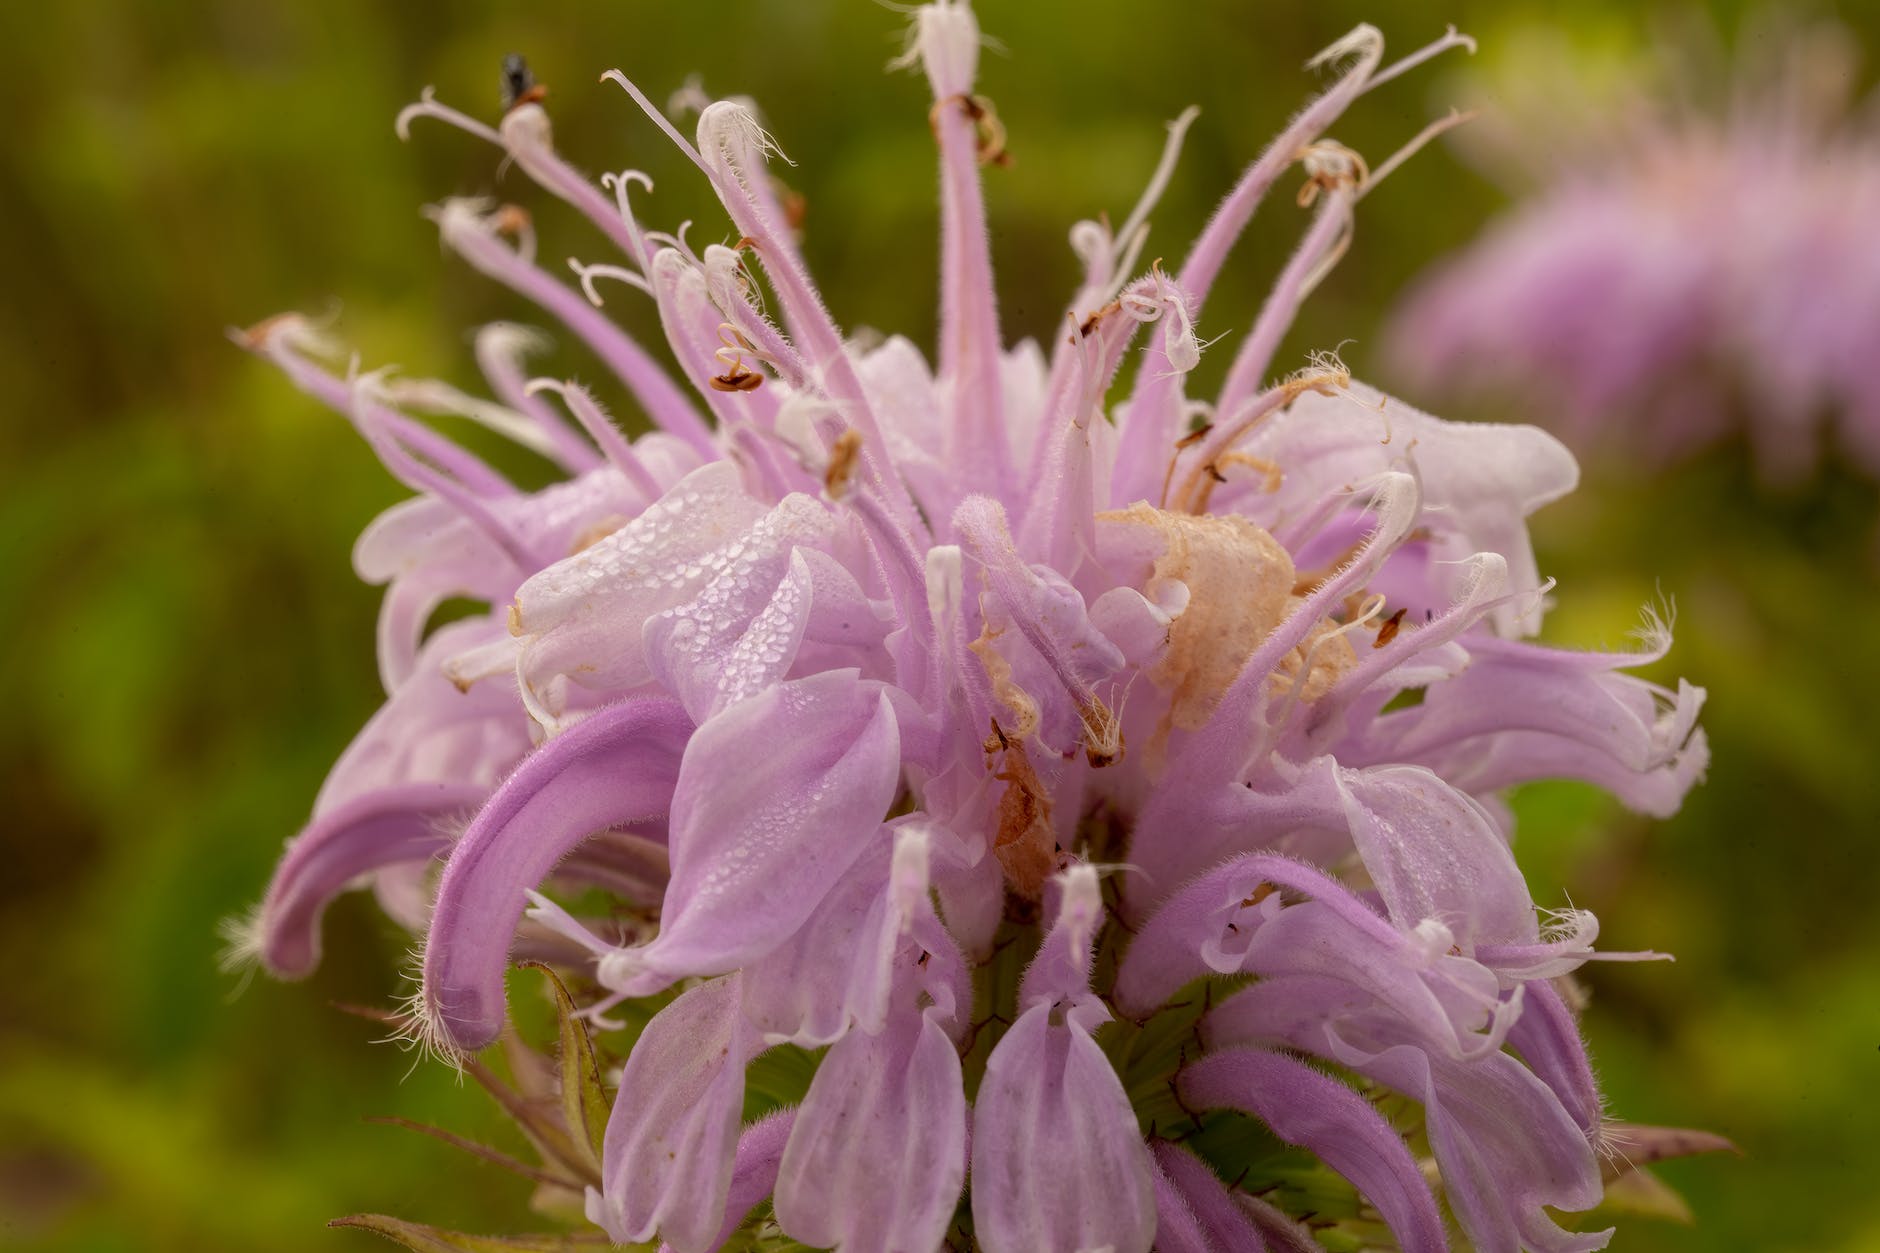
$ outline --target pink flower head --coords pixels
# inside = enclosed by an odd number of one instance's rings
[[[382,640],[392,696],[288,855],[258,919],[262,954],[285,974],[306,969],[319,905],[363,872],[409,885],[445,858],[427,917],[417,1015],[432,1044],[457,1052],[491,1044],[505,1023],[504,970],[520,946],[574,967],[598,993],[589,1014],[661,996],[622,1070],[589,1217],[619,1241],[714,1249],[768,1196],[770,1219],[794,1241],[849,1250],[938,1249],[959,1223],[988,1251],[1286,1248],[1301,1237],[1269,1173],[1228,1170],[1210,1130],[1236,1118],[1343,1177],[1351,1223],[1418,1253],[1449,1241],[1424,1165],[1378,1103],[1385,1089],[1415,1102],[1449,1210],[1482,1253],[1602,1247],[1549,1215],[1599,1201],[1600,1103],[1574,1021],[1552,984],[1594,956],[1595,920],[1575,912],[1544,928],[1509,849],[1501,789],[1538,777],[1587,778],[1650,814],[1671,813],[1705,764],[1697,688],[1662,689],[1624,673],[1669,646],[1660,627],[1640,654],[1576,654],[1530,644],[1545,603],[1524,520],[1574,487],[1577,467],[1557,440],[1528,427],[1450,425],[1364,386],[1327,358],[1269,385],[1273,353],[1304,295],[1344,249],[1373,174],[1323,131],[1366,90],[1463,39],[1453,34],[1387,69],[1379,32],[1362,25],[1315,60],[1332,82],[1247,169],[1178,269],[1133,269],[1182,132],[1121,230],[1085,221],[1071,235],[1087,271],[1050,351],[999,335],[979,178],[1004,141],[992,105],[972,93],[980,32],[964,3],[919,8],[906,57],[932,81],[943,235],[938,369],[898,336],[866,347],[844,338],[809,278],[765,163],[776,145],[741,103],[706,106],[693,144],[611,73],[713,184],[739,243],[702,249],[640,226],[627,201],[633,171],[591,186],[555,153],[541,103],[522,98],[493,130],[426,99],[411,110],[479,134],[609,233],[623,257],[576,269],[593,304],[535,267],[526,219],[461,201],[436,213],[445,242],[485,273],[534,298],[605,358],[657,429],[629,443],[580,389],[555,384],[591,447],[520,376],[511,338],[483,354],[497,404],[315,367],[300,323],[253,331],[252,344],[348,415],[422,496],[378,523],[361,571],[392,582]],[[1186,395],[1208,292],[1263,194],[1296,162],[1305,166],[1314,216],[1212,402]],[[526,495],[404,413],[427,405],[484,417],[564,462],[568,483]],[[799,1107],[743,1126],[746,1066],[776,1047],[823,1050]],[[595,311],[597,278],[622,281],[656,303],[677,376]],[[418,645],[416,627],[438,595],[479,595],[496,608]],[[570,882],[615,890],[616,918],[577,917],[541,889]],[[1112,381],[1139,335],[1147,341],[1129,398],[1112,404]],[[454,837],[437,819],[474,813]]]
[[[1521,142],[1492,161],[1540,178],[1510,213],[1419,281],[1393,319],[1389,346],[1398,371],[1420,387],[1511,396],[1579,438],[1603,440],[1662,459],[1714,442],[1744,422],[1760,468],[1774,478],[1794,477],[1817,462],[1826,420],[1841,451],[1880,477],[1880,368],[1872,329],[1880,319],[1880,251],[1872,246],[1872,223],[1880,220],[1880,137],[1871,108],[1852,114],[1838,94],[1853,78],[1850,47],[1834,31],[1818,30],[1765,41],[1791,52],[1781,70],[1743,73],[1727,105],[1712,116],[1637,93],[1608,108],[1588,100],[1584,83],[1553,81],[1544,117],[1513,108]]]

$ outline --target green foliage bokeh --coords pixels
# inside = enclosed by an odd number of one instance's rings
[[[644,167],[659,182],[642,215],[711,241],[724,221],[691,171],[599,72],[619,65],[659,100],[697,70],[710,91],[757,96],[809,206],[806,251],[839,320],[932,338],[935,211],[924,83],[884,71],[901,19],[864,0],[754,0],[725,4],[152,0],[0,8],[0,223],[8,283],[0,323],[0,595],[11,645],[0,678],[0,774],[9,803],[0,876],[0,1245],[25,1250],[306,1250],[374,1247],[368,1234],[324,1230],[329,1217],[371,1209],[478,1231],[529,1228],[525,1185],[366,1115],[401,1115],[508,1143],[489,1106],[438,1066],[413,1067],[333,1002],[389,1003],[409,941],[357,898],[328,916],[326,963],[301,986],[219,974],[216,922],[251,905],[332,759],[380,699],[371,654],[377,592],[353,580],[346,554],[359,527],[402,494],[344,425],[224,339],[223,330],[283,309],[341,310],[337,330],[365,356],[473,386],[465,330],[498,317],[540,320],[439,249],[418,208],[451,194],[500,193],[534,209],[546,259],[603,256],[602,240],[468,138],[430,124],[400,145],[390,119],[425,84],[474,113],[493,115],[500,56],[522,50],[548,85],[560,148],[585,169]],[[1810,488],[1770,491],[1728,449],[1668,476],[1590,458],[1586,487],[1536,520],[1543,569],[1561,579],[1553,639],[1616,644],[1660,585],[1683,609],[1670,665],[1711,689],[1712,778],[1674,821],[1644,823],[1576,786],[1535,787],[1517,799],[1537,900],[1594,908],[1608,947],[1670,950],[1679,964],[1596,968],[1589,1027],[1615,1116],[1722,1130],[1747,1154],[1667,1166],[1699,1222],[1622,1232],[1618,1248],[1747,1251],[1880,1250],[1880,1221],[1860,1201],[1880,1162],[1866,1119],[1880,1053],[1880,946],[1869,923],[1880,880],[1872,839],[1880,779],[1871,762],[1880,685],[1875,487],[1832,469]],[[1457,23],[1485,40],[1563,22],[1624,42],[1648,37],[1637,5],[1368,2],[987,3],[980,17],[1002,45],[981,67],[1017,158],[988,188],[1007,335],[1048,335],[1075,274],[1064,232],[1076,218],[1127,212],[1157,156],[1164,122],[1192,102],[1203,108],[1146,254],[1178,257],[1235,171],[1316,85],[1300,63],[1360,19],[1378,23],[1401,53]],[[1500,194],[1439,148],[1416,161],[1363,206],[1355,248],[1290,338],[1281,362],[1330,346],[1377,382],[1376,326],[1412,275],[1495,213]],[[1210,306],[1204,335],[1242,325],[1303,220],[1281,193],[1263,211]],[[1439,70],[1368,97],[1336,134],[1376,159],[1446,107]],[[594,378],[594,364],[570,351],[541,368]]]

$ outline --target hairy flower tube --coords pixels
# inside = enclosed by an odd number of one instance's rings
[[[567,969],[597,1026],[634,1022],[586,1215],[617,1241],[696,1251],[755,1236],[843,1250],[1282,1250],[1371,1247],[1563,1252],[1603,1247],[1610,1233],[1570,1231],[1557,1213],[1595,1207],[1613,1138],[1578,1029],[1571,972],[1596,955],[1590,914],[1539,912],[1512,857],[1502,789],[1541,777],[1591,780],[1644,814],[1670,814],[1706,764],[1698,687],[1661,688],[1626,673],[1670,645],[1655,619],[1639,653],[1577,654],[1531,643],[1545,605],[1525,518],[1576,485],[1572,456],[1535,428],[1444,423],[1355,381],[1329,357],[1266,383],[1298,304],[1349,244],[1356,207],[1381,176],[1324,132],[1363,93],[1465,39],[1453,33],[1386,69],[1380,33],[1362,25],[1313,61],[1332,81],[1247,168],[1178,268],[1140,264],[1149,211],[1173,172],[1186,114],[1134,212],[1071,231],[1085,276],[1049,349],[1000,337],[979,174],[1006,142],[992,103],[973,93],[980,30],[962,2],[917,9],[906,59],[931,81],[942,225],[938,366],[903,338],[846,339],[811,283],[767,159],[777,148],[743,103],[709,103],[689,142],[620,74],[610,74],[710,181],[731,220],[728,247],[642,229],[628,200],[636,171],[588,182],[558,156],[537,94],[521,90],[494,130],[425,97],[399,120],[438,117],[481,137],[608,233],[622,257],[573,267],[586,296],[535,266],[533,225],[518,209],[456,201],[434,214],[445,243],[480,271],[533,299],[601,356],[655,429],[629,441],[581,386],[525,378],[522,333],[498,326],[476,341],[493,402],[383,373],[330,373],[308,323],[277,318],[242,339],[348,417],[419,496],[374,523],[355,554],[362,575],[389,584],[378,642],[390,700],[339,765],[251,923],[250,944],[270,971],[294,977],[314,966],[322,907],[364,876],[423,941],[414,1029],[446,1054],[481,1050],[505,1029],[505,969],[524,954]],[[1312,218],[1210,402],[1186,395],[1209,291],[1264,193],[1298,163]],[[452,411],[506,431],[567,469],[567,481],[529,494],[414,418]],[[655,302],[674,371],[596,311],[605,280]],[[797,1102],[747,1120],[747,1072],[792,1049],[814,1069]],[[430,610],[447,596],[483,599],[491,611],[423,636]],[[1147,339],[1127,398],[1110,394],[1137,337]]]
[[[1562,111],[1564,94],[1586,99],[1586,88],[1560,67],[1539,76],[1553,88],[1543,107],[1514,113],[1521,141],[1479,145],[1493,169],[1539,178],[1478,241],[1437,264],[1411,291],[1394,318],[1389,338],[1397,371],[1421,387],[1517,398],[1576,440],[1609,444],[1661,461],[1692,452],[1743,428],[1760,471],[1773,480],[1791,479],[1812,469],[1829,440],[1871,477],[1880,477],[1880,369],[1871,329],[1880,318],[1880,251],[1872,247],[1872,223],[1880,220],[1880,134],[1871,109],[1847,109],[1853,51],[1843,35],[1822,27],[1766,42],[1787,51],[1787,65],[1742,70],[1726,104],[1709,113],[1693,108],[1681,88]],[[1541,127],[1565,112],[1577,115],[1559,140]]]

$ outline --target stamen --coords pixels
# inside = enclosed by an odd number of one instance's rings
[[[603,82],[612,81],[625,90],[646,115],[704,172],[709,176],[712,171],[706,165],[699,152],[672,124],[663,113],[655,107],[639,88],[620,71],[616,69],[603,73],[599,80]]]
[[[650,295],[654,294],[651,284],[640,274],[617,265],[602,263],[583,263],[577,258],[571,257],[566,260],[570,270],[575,273],[583,291],[592,306],[602,308],[605,303],[595,286],[595,280],[604,278],[624,283]]]
[[[509,408],[469,394],[441,380],[427,379],[396,379],[385,383],[386,396],[394,403],[404,408],[430,414],[462,417],[499,434],[532,451],[559,461],[560,447],[533,420]]]
[[[1448,50],[1460,47],[1473,56],[1477,50],[1476,41],[1470,36],[1459,34],[1455,26],[1449,25],[1445,35],[1375,74],[1363,90],[1367,92],[1423,64]]]
[[[644,496],[648,502],[658,500],[664,493],[658,482],[633,450],[629,442],[587,389],[571,380],[559,382],[539,377],[526,383],[525,392],[533,397],[547,391],[560,396],[583,429],[587,432],[606,457]]]
[[[479,270],[530,299],[563,321],[596,351],[634,395],[653,422],[709,457],[717,453],[704,419],[653,358],[613,322],[597,314],[574,290],[556,281],[498,242],[491,220],[482,215],[479,202],[453,199],[432,214],[446,243]]]
[[[621,221],[633,238],[634,246],[628,251],[644,273],[649,261],[644,240],[630,206],[628,188],[630,184],[637,183],[650,193],[654,188],[653,180],[641,171],[630,169],[616,173],[610,172],[601,174],[599,182],[602,188],[613,192]]]
[[[1167,506],[1180,511],[1198,514],[1206,512],[1207,494],[1213,489],[1204,485],[1201,477],[1211,466],[1216,477],[1229,451],[1269,415],[1288,404],[1306,391],[1329,395],[1349,384],[1350,374],[1335,357],[1329,357],[1245,403],[1233,417],[1209,428],[1193,458],[1194,465]],[[1192,436],[1176,444],[1178,448],[1194,440]]]
[[[1474,110],[1466,111],[1452,108],[1450,114],[1429,124],[1382,163],[1359,187],[1356,197],[1361,200],[1386,178],[1429,143],[1446,132],[1475,119],[1479,114]]]
[[[516,254],[525,265],[534,265],[536,249],[536,240],[531,217],[526,210],[516,205],[507,203],[499,206],[489,220],[496,233],[516,240]]]
[[[502,138],[496,130],[459,111],[439,103],[435,99],[435,88],[428,85],[421,90],[419,101],[406,106],[397,114],[394,124],[395,133],[401,141],[408,142],[410,137],[410,122],[417,118],[426,117],[435,119],[483,139],[497,147],[505,147]]]
[[[523,359],[530,353],[544,350],[548,345],[547,337],[536,331],[510,323],[497,322],[484,327],[475,335],[473,351],[480,370],[498,399],[509,408],[529,416],[556,447],[556,458],[577,473],[597,466],[602,458],[557,414],[526,391]]]
[[[1200,112],[1199,106],[1190,106],[1167,125],[1168,135],[1161,155],[1148,183],[1128,217],[1116,233],[1116,238],[1128,241],[1134,239],[1138,248],[1142,237],[1146,237],[1147,217],[1166,190],[1178,161],[1186,133]],[[1131,268],[1133,251],[1123,261],[1119,268],[1126,272]]]

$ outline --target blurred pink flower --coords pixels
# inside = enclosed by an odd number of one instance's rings
[[[1653,100],[1642,87],[1603,107],[1566,85],[1552,96],[1548,117],[1518,106],[1509,130],[1521,143],[1492,164],[1524,166],[1542,182],[1475,243],[1435,266],[1410,293],[1390,324],[1389,349],[1394,368],[1416,385],[1454,396],[1470,390],[1518,399],[1526,413],[1589,442],[1600,438],[1659,459],[1682,454],[1745,426],[1763,471],[1780,480],[1810,471],[1820,454],[1824,419],[1842,450],[1872,474],[1880,475],[1880,271],[1873,224],[1880,221],[1880,137],[1871,108],[1856,116],[1844,108],[1853,75],[1849,48],[1828,30],[1777,42],[1795,53],[1781,72],[1744,71],[1729,106],[1714,116]]]
[[[435,214],[445,242],[482,271],[535,299],[597,351],[659,429],[629,443],[572,384],[524,384],[506,331],[482,355],[500,406],[382,375],[329,375],[304,322],[274,322],[244,339],[348,415],[422,497],[378,522],[359,551],[362,574],[391,582],[381,647],[391,697],[286,855],[257,922],[259,953],[281,974],[307,970],[324,901],[367,872],[424,934],[418,1029],[444,1052],[484,1048],[505,1025],[504,972],[521,944],[585,973],[597,1022],[625,1000],[666,995],[624,1063],[588,1216],[619,1241],[716,1248],[764,1196],[791,1239],[849,1250],[940,1248],[969,1182],[972,1235],[984,1249],[1255,1249],[1300,1238],[1298,1224],[1183,1142],[1217,1107],[1244,1110],[1351,1182],[1405,1251],[1446,1249],[1444,1219],[1411,1146],[1370,1099],[1376,1085],[1417,1101],[1449,1208],[1482,1253],[1598,1249],[1610,1234],[1567,1232],[1548,1211],[1596,1205],[1605,1125],[1575,1020],[1552,983],[1594,956],[1595,919],[1578,911],[1543,925],[1511,853],[1500,789],[1543,776],[1590,779],[1643,813],[1670,814],[1705,766],[1700,688],[1664,689],[1623,673],[1670,645],[1657,623],[1640,654],[1580,655],[1533,645],[1545,602],[1524,520],[1578,479],[1568,451],[1535,428],[1444,423],[1354,381],[1330,359],[1266,385],[1274,351],[1309,288],[1343,250],[1372,175],[1322,132],[1367,89],[1463,40],[1452,35],[1384,70],[1379,32],[1362,26],[1317,59],[1338,75],[1245,172],[1178,270],[1131,273],[1187,116],[1142,202],[1118,231],[1087,221],[1071,233],[1087,272],[1051,352],[1000,337],[978,173],[1004,143],[992,106],[973,92],[980,31],[963,3],[919,8],[907,58],[930,78],[943,195],[938,370],[906,340],[846,341],[811,284],[764,162],[776,147],[742,103],[710,103],[692,144],[613,74],[711,182],[739,235],[736,249],[641,230],[618,175],[604,198],[554,154],[547,113],[523,89],[496,131],[427,100],[411,109],[482,135],[614,238],[625,264],[575,267],[592,301],[603,278],[651,296],[689,394],[594,306],[532,265],[533,229],[516,211],[455,201]],[[1263,194],[1298,161],[1316,214],[1211,404],[1184,395],[1208,291]],[[479,415],[563,462],[569,482],[525,495],[399,408]],[[800,1106],[742,1126],[747,1064],[779,1044],[825,1049]],[[615,918],[577,917],[539,890],[548,882],[610,887],[625,905]],[[418,641],[424,616],[442,595],[473,595],[501,607]],[[1128,401],[1104,403],[1135,334],[1150,340]],[[445,857],[426,919],[415,883]],[[748,259],[760,263],[781,325],[766,315]],[[558,391],[592,447],[543,403]]]

